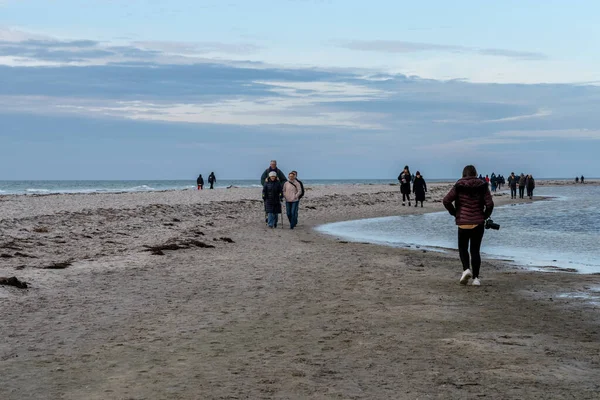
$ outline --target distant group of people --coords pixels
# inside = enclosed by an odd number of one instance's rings
[[[486,175],[485,178],[486,183],[490,184],[492,193],[498,191],[496,190],[501,190],[503,185],[507,182],[506,181],[503,175],[496,175],[493,171],[491,175],[491,176]],[[480,179],[485,179],[481,176],[480,174]]]
[[[423,208],[423,203],[425,200],[425,194],[427,191],[427,184],[418,170],[415,175],[411,175],[409,167],[405,166],[402,172],[399,174],[398,179],[400,186],[400,191],[402,195],[402,206],[406,206],[406,200],[411,207],[411,182],[412,184],[412,191],[415,196],[415,207],[417,207],[420,201]]]
[[[585,179],[583,175],[582,174],[581,178],[577,177],[576,176],[575,181],[576,183],[580,183],[584,184],[585,183],[584,180]]]
[[[533,196],[533,192],[535,188],[535,180],[531,174],[527,174],[522,173],[517,177],[512,171],[508,179],[508,184],[510,188],[511,194],[511,199],[517,199],[517,186],[519,191],[519,198],[523,199],[525,194],[525,189],[527,192],[527,197],[531,200]]]
[[[271,160],[269,167],[263,173],[261,177],[261,185],[263,185],[262,196],[264,202],[265,216],[265,222],[269,228],[276,228],[278,224],[278,214],[282,214],[282,204],[285,199],[286,205],[286,213],[289,223],[290,229],[294,229],[298,222],[299,203],[305,192],[303,182],[297,179],[298,174],[297,171],[291,171],[286,179],[285,174],[278,168],[276,160]]]
[[[215,172],[211,172],[208,178],[208,182],[210,186],[210,189],[214,189],[214,185],[216,182],[216,177],[214,173]],[[202,174],[200,174],[197,179],[197,190],[203,190],[204,184],[204,180],[202,176]]]

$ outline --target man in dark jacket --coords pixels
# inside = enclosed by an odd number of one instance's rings
[[[214,173],[215,172],[211,172],[208,178],[208,181],[210,185],[210,189],[214,189],[214,187],[213,187],[216,182],[216,177]]]
[[[513,171],[511,173],[508,179],[508,184],[510,188],[511,192],[511,199],[517,198],[516,197],[516,189],[518,180]]]
[[[275,171],[271,171],[268,176],[268,179],[263,186],[262,197],[265,203],[265,211],[267,214],[267,223],[270,228],[277,228],[278,216],[282,211],[282,207],[281,203],[283,200],[282,186],[277,179],[277,174]]]
[[[270,165],[263,173],[261,176],[261,186],[265,184],[267,181],[270,172],[276,172],[276,175],[281,185],[283,185],[287,180],[286,176],[285,175],[277,166],[277,161],[275,160],[271,160]]]
[[[526,182],[526,177],[522,172],[521,174],[518,181],[519,189],[519,198],[523,199],[524,198]]]
[[[478,178],[476,168],[468,164],[463,171],[463,177],[459,179],[443,200],[444,206],[455,219],[456,225],[458,225],[458,249],[463,268],[463,272],[460,280],[461,284],[466,285],[471,277],[473,278],[472,285],[480,286],[479,273],[481,262],[480,249],[484,233],[485,221],[491,216],[494,205],[487,183]],[[469,241],[470,243],[470,258],[469,255]]]

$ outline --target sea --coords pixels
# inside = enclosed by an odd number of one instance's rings
[[[555,268],[566,269],[586,274],[600,273],[600,186],[586,185],[570,185],[566,186],[544,187],[535,188],[534,195],[545,197],[544,201],[495,207],[492,217],[493,221],[501,225],[499,230],[486,229],[482,246],[482,256],[493,259],[507,260],[516,264],[535,269],[547,271]],[[350,241],[366,242],[389,246],[444,251],[457,248],[457,230],[453,218],[446,211],[418,215],[396,216],[340,222],[323,225],[316,229],[320,232]]]
[[[0,181],[0,195],[28,195],[78,193],[101,193],[136,192],[174,190],[189,190],[196,189],[195,177],[193,180],[28,180]],[[304,185],[331,185],[364,184],[397,184],[397,180],[383,179],[330,179],[326,180],[302,179]],[[259,179],[247,180],[222,180],[218,179],[214,189],[223,189],[231,186],[240,187],[260,187]],[[454,180],[439,179],[437,180],[428,180],[428,182],[453,182]],[[205,184],[205,189],[209,186]]]

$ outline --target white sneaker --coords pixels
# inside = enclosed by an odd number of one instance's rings
[[[463,273],[460,280],[460,284],[465,285],[467,284],[469,280],[472,276],[472,273],[470,269],[466,269],[468,270],[463,271]]]
[[[473,286],[480,286],[481,284],[479,278],[475,278],[472,283]]]

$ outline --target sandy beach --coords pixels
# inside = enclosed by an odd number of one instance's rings
[[[583,275],[562,271],[544,273],[485,259],[482,264],[482,287],[459,286],[461,267],[457,255],[348,242],[316,233],[312,228],[326,222],[443,210],[441,199],[451,185],[431,184],[425,208],[402,207],[397,185],[346,185],[309,187],[300,207],[299,225],[295,230],[266,228],[259,188],[241,188],[137,193],[0,196],[0,277],[15,277],[28,283],[28,290],[0,285],[0,380],[3,399],[471,399],[597,399],[600,392],[600,315],[598,305],[581,298],[560,296],[600,286],[600,275]],[[531,200],[512,200],[505,194],[493,196],[497,205]],[[539,181],[538,185],[562,183]]]

